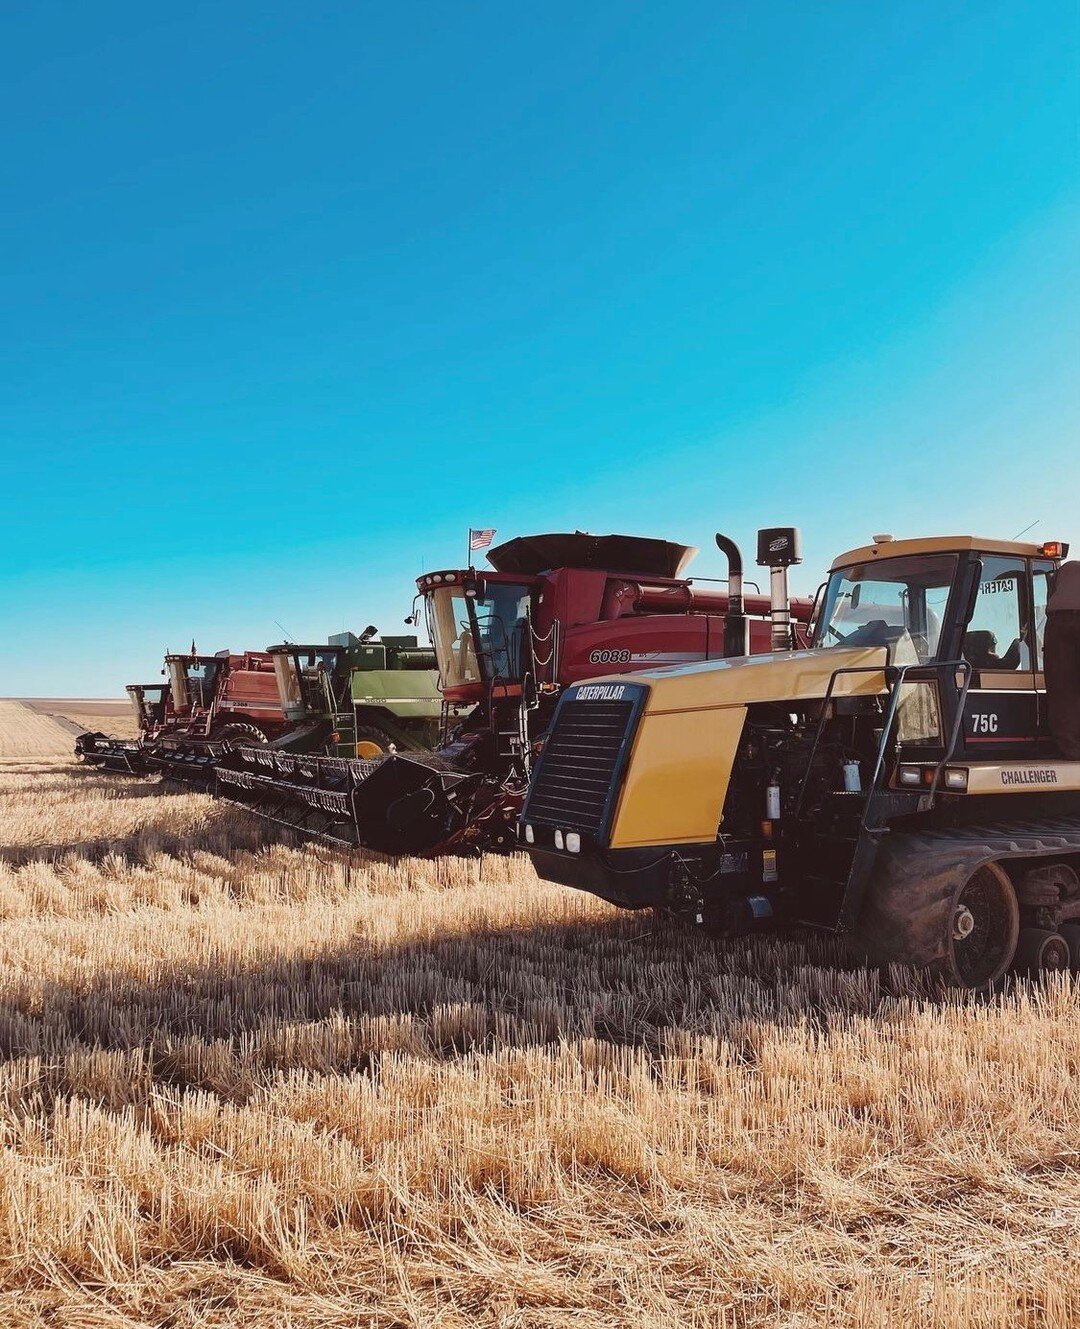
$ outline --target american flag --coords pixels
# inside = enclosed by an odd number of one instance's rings
[[[486,548],[491,545],[497,528],[484,528],[482,529],[470,529],[469,536],[469,551],[474,551]]]

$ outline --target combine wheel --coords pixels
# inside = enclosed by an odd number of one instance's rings
[[[236,746],[262,746],[268,742],[266,735],[254,725],[238,722],[225,725],[215,737],[222,741],[227,741]]]
[[[1014,966],[1017,971],[1035,979],[1045,972],[1059,972],[1070,968],[1070,944],[1061,933],[1033,927],[1021,929],[1017,946]]]
[[[366,759],[371,759],[387,754],[395,741],[389,733],[377,726],[368,724],[357,725],[356,734],[356,757]]]
[[[1080,923],[1066,923],[1060,927],[1060,934],[1065,940],[1069,948],[1070,956],[1069,967],[1073,973],[1080,973]]]

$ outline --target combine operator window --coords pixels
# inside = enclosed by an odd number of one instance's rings
[[[932,660],[937,654],[945,607],[955,578],[957,557],[949,553],[878,560],[834,571],[830,576],[814,635],[814,646],[887,646],[893,664],[916,664]]]
[[[489,582],[483,595],[467,596],[462,587],[441,588],[427,594],[429,631],[435,649],[443,687],[449,687],[495,679],[506,681],[519,679],[524,671],[528,636],[529,588],[518,584]]]

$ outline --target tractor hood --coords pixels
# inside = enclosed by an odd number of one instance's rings
[[[624,676],[614,682],[648,688],[610,829],[609,846],[614,849],[715,842],[748,707],[759,702],[792,703],[824,698],[834,671],[841,668],[869,668],[872,672],[841,674],[836,683],[833,695],[878,694],[884,690],[884,676],[873,667],[887,665],[887,651],[882,647],[844,649],[839,646],[689,665]]]
[[[833,672],[838,669],[885,667],[888,662],[885,647],[840,648],[836,647],[782,652],[676,666],[626,676],[626,680],[648,685],[647,714],[745,705],[755,702],[778,702],[815,699],[824,696]],[[879,675],[869,673],[841,675],[834,690],[836,695],[882,692],[885,680]]]

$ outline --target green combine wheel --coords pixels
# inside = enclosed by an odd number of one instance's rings
[[[367,759],[375,758],[387,754],[390,750],[391,745],[395,745],[396,741],[387,731],[376,725],[368,724],[359,724],[356,729],[356,757]]]
[[[1029,927],[1021,930],[1015,956],[1015,968],[1019,972],[1033,978],[1049,972],[1059,972],[1070,968],[1070,945],[1061,933],[1039,928]]]
[[[222,741],[227,741],[237,746],[262,746],[268,742],[267,736],[254,725],[238,722],[225,725],[215,737]]]

